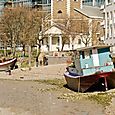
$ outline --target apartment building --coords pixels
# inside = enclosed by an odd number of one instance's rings
[[[105,41],[104,39],[105,43],[105,44],[114,46],[112,47],[112,51],[115,52],[115,0],[106,0],[105,3],[106,4],[101,7],[102,11],[103,9],[103,14],[104,20],[102,25],[103,25],[105,32]]]
[[[13,7],[14,6],[18,4],[20,4],[23,5],[21,4],[25,5],[29,5],[31,7],[41,8],[40,9],[42,8],[42,10],[47,10],[49,13],[51,10],[51,0],[0,0],[0,11],[2,11],[2,9],[3,9],[5,4],[9,2],[12,2]]]
[[[94,6],[95,6],[99,7],[105,3],[105,0],[83,0],[83,5]]]
[[[11,5],[11,7],[15,7],[17,5],[26,5],[31,6],[31,0],[0,0],[0,15],[2,12],[3,8],[7,6],[7,5]]]
[[[33,7],[35,7],[45,11],[51,12],[51,0],[31,0]]]

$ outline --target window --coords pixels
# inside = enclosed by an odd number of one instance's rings
[[[108,0],[108,3],[111,3],[112,1],[113,0]]]
[[[57,13],[57,17],[61,19],[62,17],[62,11],[60,9]]]
[[[80,55],[81,55],[83,59],[89,59],[91,54],[91,51],[80,51]]]
[[[109,13],[107,11],[107,19],[109,19]]]
[[[111,10],[110,13],[110,19],[112,19],[113,15]]]
[[[78,39],[78,44],[81,44],[81,39]]]
[[[81,55],[83,59],[85,58],[84,51],[80,51],[80,55]]]
[[[115,11],[114,9],[113,17],[115,18]]]
[[[61,9],[60,11],[59,9],[58,13],[62,13]]]

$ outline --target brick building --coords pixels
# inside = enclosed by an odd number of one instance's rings
[[[82,4],[82,0],[55,0],[51,1],[51,26],[44,32],[45,38],[42,43],[42,49],[46,51],[53,51],[70,50],[75,49],[79,47],[87,46],[98,43],[97,37],[99,37],[99,32],[92,29],[92,28],[95,24],[95,28],[99,27],[100,23],[101,19],[102,21],[102,16],[99,8],[95,7],[87,6],[83,6]],[[88,43],[84,43],[88,41]]]

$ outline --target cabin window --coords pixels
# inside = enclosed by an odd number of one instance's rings
[[[90,57],[90,51],[86,51],[84,52],[85,56],[85,59],[89,59]]]
[[[80,55],[82,55],[82,58],[85,59],[89,59],[91,56],[91,51],[90,50],[88,51],[82,51],[81,50]]]
[[[96,48],[93,48],[92,51],[93,54],[97,54],[98,53]]]
[[[98,49],[98,53],[103,53],[111,51],[108,49],[110,48],[100,48],[102,49]]]
[[[79,51],[80,57],[81,55],[84,60],[84,51],[80,51],[80,53]]]
[[[92,50],[88,50],[90,51],[83,51],[79,52],[80,54],[80,56],[81,54],[83,59],[87,59],[91,58],[92,52]]]

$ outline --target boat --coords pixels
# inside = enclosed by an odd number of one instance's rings
[[[5,60],[4,62],[0,62],[0,71],[5,71],[10,73],[8,74],[11,74],[11,70],[14,68],[16,61],[17,63],[17,58],[12,58],[14,59]]]
[[[115,72],[114,65],[111,58],[110,50],[110,46],[105,45],[101,46],[99,45],[95,45],[97,46],[93,46],[81,48],[78,49],[73,51],[73,65],[69,66],[66,68],[66,72],[64,73],[65,79],[67,83],[67,86],[71,89],[75,91],[85,92],[89,91],[89,89],[93,88],[101,90],[107,90],[113,88],[115,88]]]

